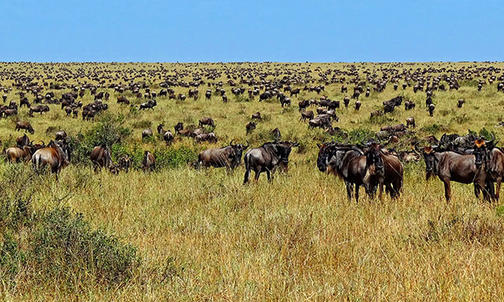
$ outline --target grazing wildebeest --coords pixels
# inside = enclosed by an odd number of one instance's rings
[[[350,102],[350,98],[346,97],[345,96],[343,100],[345,108],[348,108]]]
[[[428,146],[423,149],[423,155],[426,166],[426,177],[427,181],[431,176],[437,175],[444,184],[445,192],[445,198],[447,202],[451,199],[451,190],[450,181],[453,181],[466,184],[474,183],[474,191],[477,198],[481,189],[483,191],[486,199],[488,193],[485,188],[486,180],[485,173],[481,173],[483,169],[479,169],[476,165],[475,156],[456,153],[452,151],[437,151],[435,147]]]
[[[69,164],[69,150],[67,145],[63,143],[58,143],[51,141],[46,147],[39,149],[33,154],[32,159],[32,165],[35,171],[38,173],[46,166],[48,166],[51,168],[51,172],[56,174],[56,179],[58,179],[58,174],[62,168]]]
[[[19,121],[15,123],[17,124],[16,125],[15,130],[18,131],[21,129],[28,131],[30,134],[34,134],[35,131],[34,130],[30,123],[26,121]]]
[[[220,148],[208,149],[199,153],[198,158],[197,166],[210,167],[225,167],[229,170],[233,170],[240,164],[241,160],[242,152],[248,148],[248,145],[237,144],[233,144],[232,140],[228,146]]]
[[[251,118],[253,119],[262,120],[262,117],[260,112],[255,112],[257,113],[252,114]]]
[[[157,105],[157,104],[156,100],[149,100],[148,102],[142,103],[140,104],[139,109],[139,110],[152,109]]]
[[[335,143],[325,143],[319,146],[319,152],[317,162],[318,169],[322,172],[332,173],[343,179],[346,187],[348,200],[352,200],[352,191],[355,184],[355,196],[357,203],[359,198],[359,190],[360,186],[364,186],[367,192],[369,186],[366,186],[365,182],[366,170],[366,158],[362,150],[359,149],[354,146],[344,145],[339,145]]]
[[[301,110],[301,115],[300,120],[305,121],[306,119],[310,120],[314,118],[314,112],[311,110],[307,111],[303,110],[302,112]]]
[[[406,119],[406,127],[410,128],[409,127],[411,126],[413,128],[417,127],[416,126],[414,117],[410,117]]]
[[[130,101],[124,96],[119,96],[117,99],[117,103],[124,104],[125,104],[129,105],[130,103]]]
[[[129,172],[129,169],[131,165],[131,158],[127,155],[125,155],[121,157],[118,162],[119,168],[126,171],[127,172]]]
[[[355,106],[355,110],[358,111],[359,111],[361,106],[361,102],[360,101],[356,101]]]
[[[27,135],[25,133],[23,136],[16,138],[16,145],[20,148],[21,148],[26,145],[30,144],[30,141]]]
[[[281,138],[281,133],[279,129],[280,128],[276,128],[274,129],[270,132],[272,136],[275,141],[279,141]]]
[[[399,197],[403,183],[403,167],[398,157],[394,155],[384,152],[379,144],[375,143],[371,143],[366,149],[365,153],[366,159],[366,172],[365,183],[368,187],[367,191],[372,191],[376,184],[379,188],[379,198],[382,199],[383,187],[384,185],[387,193],[389,193],[391,198]]]
[[[67,138],[67,134],[64,130],[60,130],[55,133],[55,140],[65,140],[63,139]]]
[[[105,145],[102,145],[94,147],[90,155],[91,162],[93,163],[95,172],[104,167],[107,168],[112,164],[112,161],[110,152],[109,148]]]
[[[168,131],[165,131],[163,135],[163,139],[165,142],[167,146],[171,144],[173,142],[174,138],[174,136],[171,131],[167,130]]]
[[[432,117],[434,113],[435,107],[435,105],[434,104],[430,104],[428,107],[428,111],[430,116]]]
[[[152,171],[155,169],[155,159],[154,155],[150,152],[148,151],[144,151],[144,156],[142,162],[143,172]]]
[[[199,127],[202,127],[204,125],[210,126],[215,128],[215,124],[214,120],[210,117],[205,117],[199,120]]]
[[[465,102],[465,100],[463,99],[459,99],[457,103],[457,107],[459,108],[463,108],[462,107]]]
[[[218,139],[214,133],[202,133],[195,136],[194,139],[197,143],[200,143],[205,141],[213,143],[216,143]]]
[[[252,121],[246,124],[246,133],[247,135],[253,131],[255,128],[256,130],[256,123]]]
[[[152,129],[148,128],[150,129],[144,129],[142,132],[142,139],[149,138],[147,137],[151,137],[153,136],[153,132]]]
[[[8,148],[5,150],[6,160],[12,163],[15,162],[25,161],[29,161],[31,158],[33,152],[33,148],[29,145],[26,145],[21,148],[19,147],[12,147]]]
[[[41,114],[50,110],[48,105],[37,105],[35,106],[30,107],[29,112],[29,116],[33,116],[33,113],[36,112],[40,113]]]
[[[251,149],[247,151],[244,157],[244,161],[246,170],[244,177],[244,185],[248,182],[251,169],[255,172],[255,180],[257,181],[262,172],[266,172],[269,181],[272,181],[272,174],[279,165],[286,171],[288,166],[288,158],[293,147],[298,146],[298,143],[288,142],[269,142],[260,147]]]

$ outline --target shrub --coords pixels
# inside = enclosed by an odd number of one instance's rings
[[[140,263],[135,250],[131,245],[120,243],[115,236],[108,235],[102,230],[92,230],[81,214],[72,214],[68,208],[56,208],[45,215],[40,219],[32,235],[31,240],[32,244],[31,251],[37,270],[50,278],[61,278],[71,283],[76,276],[89,275],[97,281],[104,282],[108,284],[126,281],[131,277],[132,272]]]

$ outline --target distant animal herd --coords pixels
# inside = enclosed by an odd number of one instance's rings
[[[117,103],[139,111],[155,109],[161,101],[177,100],[184,103],[188,98],[197,101],[202,87],[206,101],[217,97],[225,104],[229,102],[228,92],[247,101],[278,102],[281,108],[289,108],[300,93],[316,93],[318,97],[298,100],[299,122],[307,122],[308,128],[319,128],[332,137],[344,134],[341,128],[333,126],[341,118],[336,116],[341,104],[340,100],[330,99],[325,92],[328,86],[337,85],[344,96],[341,100],[346,109],[353,102],[353,110],[359,111],[372,92],[379,95],[391,84],[394,91],[412,89],[414,93],[425,92],[425,110],[429,116],[434,116],[436,107],[434,102],[436,91],[459,90],[459,82],[477,80],[477,90],[481,91],[485,85],[496,85],[497,92],[504,92],[504,78],[499,67],[489,66],[408,68],[400,65],[374,70],[349,65],[344,69],[317,67],[313,69],[296,66],[248,67],[238,65],[232,68],[220,68],[202,67],[170,70],[153,64],[149,70],[107,70],[103,67],[71,70],[57,65],[33,65],[26,63],[20,69],[40,68],[36,74],[3,68],[0,74],[2,97],[4,105],[0,106],[0,117],[16,117],[25,106],[29,117],[35,118],[35,113],[42,115],[59,107],[67,118],[78,118],[79,113],[83,121],[92,121],[102,112],[108,110],[111,97],[115,97]],[[472,133],[463,136],[445,134],[438,140],[433,136],[426,138],[427,143],[411,142],[412,150],[397,151],[387,145],[399,142],[417,123],[413,117],[408,117],[403,124],[382,126],[375,138],[356,144],[330,141],[319,144],[317,166],[320,171],[337,175],[345,184],[348,198],[359,200],[359,187],[364,187],[366,195],[373,199],[377,193],[381,197],[384,191],[392,198],[398,198],[404,190],[403,163],[424,158],[427,179],[436,175],[444,184],[446,200],[451,200],[451,181],[474,185],[474,194],[488,200],[498,200],[504,169],[504,154],[495,139],[484,138]],[[281,140],[280,130],[276,128],[269,133],[274,139],[254,148],[232,141],[224,147],[201,151],[193,167],[224,167],[230,171],[239,166],[243,157],[245,169],[243,184],[248,183],[252,170],[256,181],[264,171],[270,181],[277,169],[287,172],[291,149],[299,146],[298,142]],[[6,146],[4,153],[8,162],[31,161],[34,170],[39,172],[48,167],[57,176],[61,169],[69,164],[73,151],[67,133],[61,129],[48,144],[32,142],[26,134],[16,139],[16,146]],[[217,125],[213,117],[200,118],[197,126],[178,122],[170,132],[162,122],[155,129],[169,147],[177,137],[190,137],[197,143],[218,143],[219,137],[214,131]],[[96,170],[107,168],[113,173],[128,172],[132,165],[132,159],[125,155],[113,162],[109,144],[100,144],[89,151],[89,158]],[[404,111],[413,110],[418,104],[399,94],[382,103],[383,107],[370,113],[370,119],[389,114],[404,104]],[[254,132],[257,126],[265,118],[261,112],[255,112],[245,125],[236,125],[243,128],[245,138]],[[145,149],[141,166],[145,172],[156,169],[156,158],[152,152]],[[29,121],[17,119],[15,129],[34,134],[35,130]],[[142,131],[142,140],[152,137],[155,133],[149,128]],[[155,89],[143,80],[146,76],[157,80]],[[92,95],[92,102],[83,105],[83,99],[87,91]],[[459,98],[453,107],[462,108],[467,101]],[[19,101],[8,99],[11,91],[15,91]],[[186,89],[187,93],[176,93],[175,89]]]

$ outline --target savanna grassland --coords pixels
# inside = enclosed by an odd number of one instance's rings
[[[14,130],[16,120],[29,121],[35,130],[30,140],[48,142],[60,128],[67,132],[75,145],[72,163],[62,170],[58,182],[52,174],[35,175],[29,163],[0,163],[0,227],[2,243],[0,253],[1,297],[5,300],[98,300],[102,301],[235,300],[477,300],[504,300],[504,212],[499,203],[490,204],[474,197],[472,185],[453,184],[453,197],[449,204],[444,200],[442,183],[437,179],[426,182],[423,161],[405,164],[404,191],[399,199],[348,201],[344,185],[340,179],[320,172],[316,166],[318,143],[334,140],[356,143],[372,137],[383,126],[404,123],[407,117],[414,117],[417,125],[407,137],[440,136],[444,133],[494,132],[498,139],[503,137],[504,93],[497,91],[498,80],[488,83],[491,76],[499,77],[503,74],[488,67],[504,68],[503,63],[343,64],[277,64],[273,63],[211,64],[98,64],[92,63],[52,64],[4,63],[0,67],[0,84],[8,101],[19,101],[20,83],[39,83],[41,96],[52,90],[56,100],[76,86],[90,85],[110,94],[109,109],[89,121],[68,117],[58,104],[51,104],[49,112],[31,117],[24,106],[16,116],[0,119],[0,137],[4,148],[15,145],[15,138],[23,134]],[[257,183],[243,184],[244,164],[231,173],[214,168],[195,170],[191,164],[202,149],[227,145],[231,139],[256,147],[272,139],[270,131],[278,126],[283,139],[299,142],[290,157],[288,174],[277,173],[270,184],[263,175]],[[299,121],[298,101],[326,96],[332,100],[340,100],[351,95],[355,76],[372,88],[369,97],[361,95],[362,108],[354,111],[355,100],[335,110],[340,122],[334,122],[346,135],[332,136],[321,129],[309,129],[306,122]],[[105,170],[95,173],[87,155],[92,145],[110,134],[120,138],[111,147],[113,160],[128,153],[139,169],[143,150],[153,151],[158,160],[157,169],[149,174],[137,169],[115,175]],[[163,123],[171,132],[178,121],[197,125],[199,118],[213,117],[219,142],[197,144],[190,138],[176,136],[175,142],[168,147],[159,136],[142,141],[141,131]],[[197,99],[178,100],[159,95],[154,110],[138,111],[138,105],[147,99],[135,97],[131,91],[117,92],[114,86],[127,87],[131,82],[142,83],[153,91],[159,91],[166,80],[179,83],[202,81]],[[389,70],[396,69],[398,75],[413,74],[417,68],[429,70],[423,73],[426,78],[454,74],[461,88],[445,90],[435,90],[432,98],[436,107],[433,118],[426,112],[426,91],[413,92],[414,79],[404,91],[401,86],[407,77],[398,77],[399,88],[394,91]],[[233,87],[251,88],[241,78],[267,82],[289,78],[292,88],[301,88],[290,107],[282,108],[276,97],[259,103],[257,95],[250,101],[246,92],[238,97],[230,92]],[[414,110],[406,111],[402,105],[393,112],[372,120],[369,113],[383,107],[382,102],[400,95],[416,104]],[[214,93],[209,101],[204,97],[209,83],[222,83],[229,101],[223,104],[221,96]],[[389,73],[387,86],[383,92],[374,91],[366,75],[382,76]],[[245,125],[258,110],[264,117],[250,135],[245,134]],[[94,101],[89,88],[79,99],[84,105]],[[189,87],[170,85],[176,95],[188,93]],[[319,94],[301,89],[315,85],[326,86]],[[117,96],[126,96],[133,105],[116,104]],[[466,100],[462,109],[456,106],[458,98]],[[406,150],[411,146],[400,142],[396,148]],[[346,93],[341,92],[341,78],[345,78]],[[25,92],[30,102],[36,97],[31,93]],[[486,82],[478,92],[478,81]],[[59,89],[50,88],[51,83],[60,85]],[[342,74],[353,70],[356,74]]]

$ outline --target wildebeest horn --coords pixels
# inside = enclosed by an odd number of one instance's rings
[[[244,149],[247,149],[250,145],[248,140],[246,140],[246,144],[247,143],[245,147],[244,145]]]
[[[234,139],[232,139],[229,144],[231,146],[233,146],[233,143]]]

